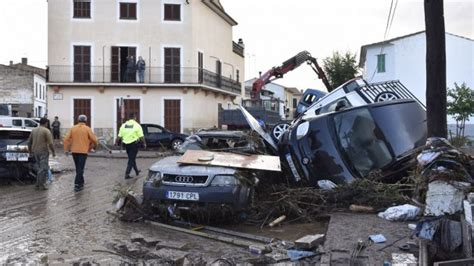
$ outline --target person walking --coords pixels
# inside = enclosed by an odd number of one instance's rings
[[[139,80],[140,83],[144,83],[144,76],[146,65],[146,64],[142,57],[140,55],[137,62],[137,68],[138,72]]]
[[[139,142],[142,141],[144,147],[146,150],[146,143],[143,132],[142,128],[136,120],[137,118],[135,114],[131,114],[128,118],[130,119],[121,125],[116,143],[118,146],[121,141],[125,146],[128,157],[128,161],[127,166],[125,173],[125,179],[131,179],[130,173],[133,167],[135,171],[137,177],[140,172],[136,164],[136,157],[138,152]]]
[[[35,159],[35,167],[37,171],[36,184],[36,189],[47,190],[46,182],[48,174],[49,166],[49,152],[50,150],[54,158],[56,156],[53,143],[53,139],[50,130],[47,129],[47,118],[44,117],[40,119],[40,126],[32,130],[32,131],[28,139],[28,146],[29,150],[33,155]]]
[[[97,147],[97,138],[92,131],[91,128],[86,125],[87,119],[87,115],[81,114],[78,118],[78,123],[74,127],[69,130],[64,139],[64,150],[67,156],[71,152],[74,161],[76,170],[75,183],[74,191],[77,192],[82,190],[84,185],[84,170],[89,150]]]
[[[59,140],[60,138],[60,122],[58,118],[58,116],[55,116],[53,123],[51,124],[52,128],[53,138],[55,140]]]

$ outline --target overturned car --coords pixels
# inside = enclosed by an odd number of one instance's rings
[[[254,188],[258,181],[256,177],[257,172],[253,172],[226,167],[197,165],[183,165],[178,163],[181,155],[167,157],[157,162],[150,167],[148,176],[143,185],[144,202],[163,216],[176,218],[188,215],[197,218],[203,214],[209,214],[214,217],[220,216],[224,217],[237,215],[249,208],[254,194]],[[263,144],[259,138],[240,131],[202,131],[187,138],[178,151],[183,154],[188,150],[201,150],[235,152],[247,154],[253,154],[264,148]]]
[[[279,142],[279,151],[282,161],[286,161],[294,181],[306,181],[313,185],[317,185],[324,188],[331,188],[338,184],[350,182],[355,178],[365,178],[376,170],[384,181],[394,181],[404,175],[409,167],[408,161],[413,160],[417,150],[425,144],[427,132],[426,125],[426,113],[423,107],[415,100],[395,100],[361,106],[345,110],[328,113],[305,119],[301,118],[295,121]]]

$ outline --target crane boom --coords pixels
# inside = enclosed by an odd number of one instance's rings
[[[324,72],[317,62],[316,58],[312,57],[308,51],[302,51],[295,56],[283,62],[281,66],[274,67],[266,72],[259,78],[254,82],[252,86],[252,90],[251,99],[260,99],[260,93],[264,85],[265,85],[276,79],[282,78],[284,74],[289,72],[300,66],[305,62],[311,66],[313,70],[323,82],[329,92],[332,90],[330,85]]]

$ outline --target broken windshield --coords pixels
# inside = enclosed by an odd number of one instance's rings
[[[391,162],[393,158],[381,133],[367,108],[362,109],[354,110],[350,112],[344,112],[334,116],[334,122],[338,140],[353,167],[363,176],[367,176],[373,170],[382,168]]]

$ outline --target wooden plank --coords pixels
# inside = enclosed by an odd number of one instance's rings
[[[278,156],[258,155],[243,155],[231,153],[194,150],[188,150],[178,161],[178,163],[185,164],[219,166],[236,168],[260,170],[273,171],[281,171],[280,159]]]
[[[474,265],[474,258],[468,258],[466,259],[461,259],[448,261],[436,262],[432,265],[437,266],[469,266]]]

